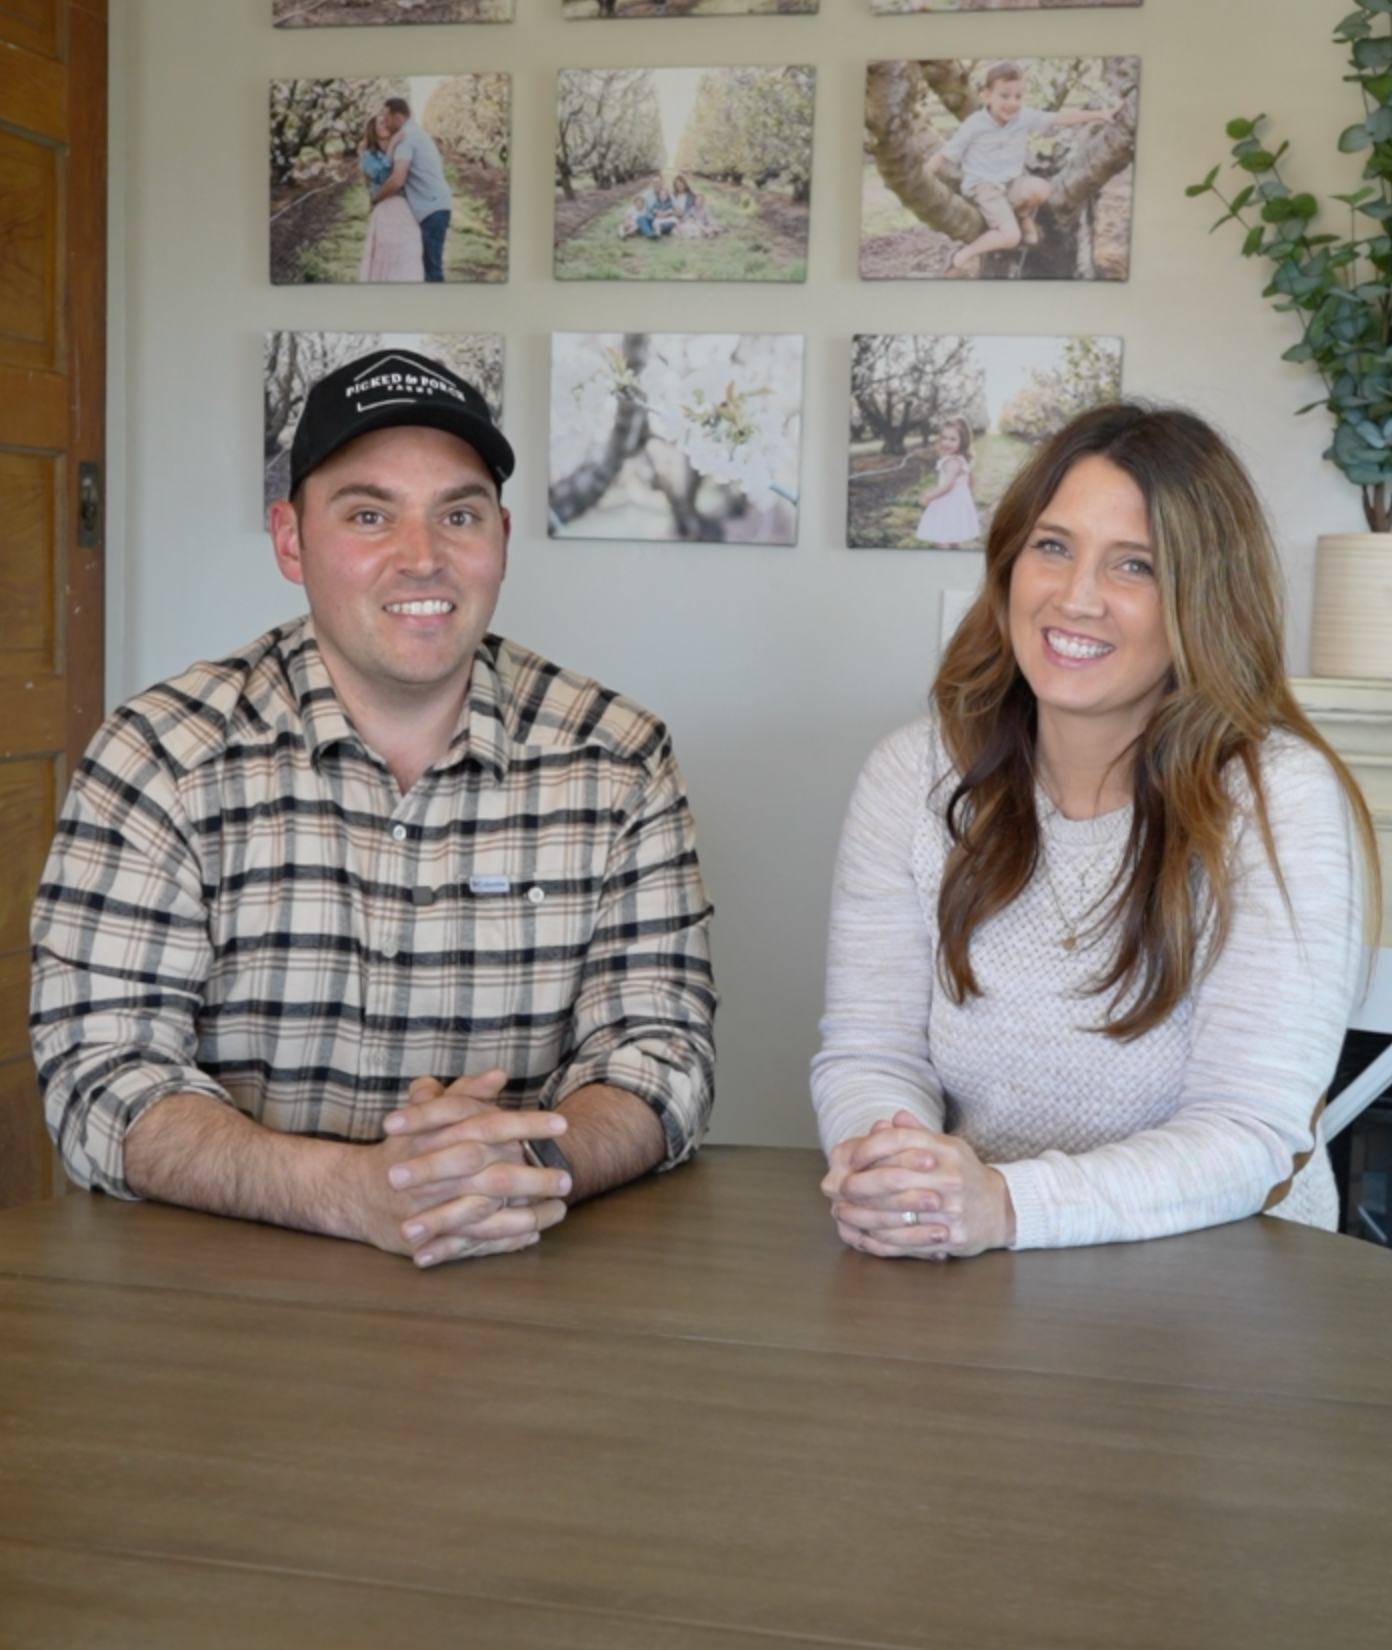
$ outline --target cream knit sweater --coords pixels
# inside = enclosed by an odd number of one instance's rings
[[[1083,994],[1106,954],[1107,938],[1086,937],[1085,913],[1112,881],[1130,826],[1130,809],[1076,822],[1041,804],[1044,864],[1019,899],[974,935],[971,958],[984,994],[954,1006],[936,978],[936,904],[948,839],[942,814],[955,779],[932,720],[927,717],[891,735],[874,752],[856,788],[842,837],[833,898],[823,1047],[813,1062],[813,1091],[824,1148],[867,1133],[875,1119],[908,1109],[930,1128],[960,1135],[1005,1175],[1016,1211],[1017,1249],[1139,1239],[1216,1224],[1252,1214],[1312,1145],[1311,1115],[1333,1072],[1343,1033],[1363,982],[1362,893],[1352,821],[1341,789],[1321,754],[1292,736],[1272,735],[1263,750],[1262,773],[1289,909],[1246,809],[1235,835],[1235,911],[1227,945],[1190,997],[1164,1024],[1129,1044],[1096,1033],[1106,1001]],[[1321,1143],[1278,1212],[1332,1230],[1338,1205],[1326,1151]],[[1061,941],[1081,924],[1084,934],[1071,951]]]

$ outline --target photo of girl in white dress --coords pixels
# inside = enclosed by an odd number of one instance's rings
[[[920,499],[923,510],[916,529],[916,537],[921,541],[950,548],[973,542],[981,537],[981,527],[972,485],[971,430],[965,418],[954,416],[946,419],[938,433],[937,484]]]

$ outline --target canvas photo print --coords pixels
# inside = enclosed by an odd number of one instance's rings
[[[1008,279],[1125,280],[1129,274],[1140,63],[1135,56],[1044,58],[1002,57],[873,62],[868,67],[862,185],[861,277],[867,279]]]
[[[568,20],[689,17],[694,16],[727,17],[739,15],[804,15],[818,12],[820,0],[563,0],[563,17]]]
[[[1007,486],[1037,446],[1087,408],[1115,399],[1121,394],[1122,340],[1104,336],[974,336],[938,335],[858,335],[852,343],[847,543],[854,548],[983,549],[994,510]]]
[[[277,27],[330,27],[411,24],[435,24],[511,22],[514,16],[514,0],[272,0],[273,21]]]
[[[773,334],[563,333],[552,337],[549,527],[551,537],[792,545],[796,543],[804,347],[800,336]]]
[[[289,494],[289,453],[308,391],[315,381],[350,361],[381,349],[400,348],[442,363],[473,384],[483,395],[495,420],[501,422],[503,406],[503,339],[500,334],[470,333],[429,334],[272,331],[265,335],[263,386],[263,494],[265,507]]]
[[[486,282],[506,281],[508,264],[510,77],[502,73],[275,81],[270,84],[270,277],[275,284]]]
[[[815,70],[807,65],[764,67],[562,70],[558,79],[553,269],[557,279],[805,281],[810,207]]]
[[[1139,6],[1144,0],[871,0],[871,11],[877,14],[899,14],[917,12],[967,12],[1054,9],[1074,9],[1086,7]]]

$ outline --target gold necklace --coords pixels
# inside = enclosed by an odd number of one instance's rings
[[[1076,948],[1080,929],[1085,919],[1091,915],[1097,904],[1096,900],[1085,905],[1076,922],[1070,919],[1059,894],[1051,871],[1048,849],[1046,843],[1043,860],[1046,882],[1065,933],[1061,941],[1062,948],[1071,952]],[[1091,877],[1090,867],[1080,880],[1079,889],[1082,896],[1086,898]]]
[[[1095,910],[1102,896],[1085,903],[1076,919],[1070,919],[1052,874],[1051,863],[1051,841],[1042,826],[1061,816],[1061,810],[1041,785],[1040,790],[1048,809],[1045,820],[1041,821],[1040,846],[1046,883],[1064,931],[1061,947],[1070,953],[1077,948],[1081,928]],[[1086,901],[1095,865],[1089,864],[1078,882],[1080,896]]]

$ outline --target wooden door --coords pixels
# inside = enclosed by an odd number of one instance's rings
[[[0,1208],[48,1195],[54,1188],[53,1158],[44,1129],[28,1039],[29,913],[68,773],[101,716],[103,615],[101,490],[104,426],[105,229],[107,0],[0,0]]]

